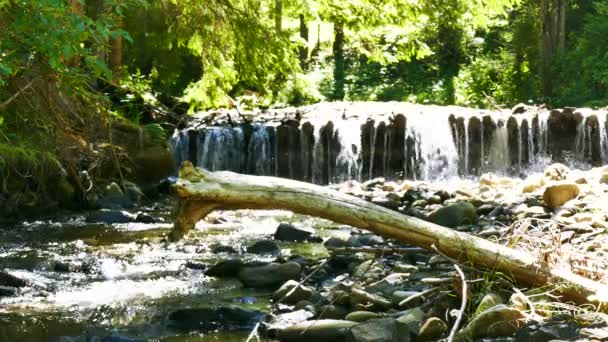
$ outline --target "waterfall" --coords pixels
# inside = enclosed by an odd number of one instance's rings
[[[606,117],[608,113],[604,109],[597,114],[598,125],[599,129],[600,142],[600,146],[601,160],[602,164],[608,163],[608,139],[606,129]]]
[[[444,118],[439,119],[435,113],[425,113],[420,112],[407,115],[407,137],[412,139],[415,143],[415,154],[422,179],[429,180],[446,179],[458,176],[458,171],[459,155],[452,139],[452,134],[449,121]]]
[[[360,122],[353,120],[342,120],[336,122],[334,128],[334,133],[340,149],[335,162],[335,173],[333,176],[333,182],[338,183],[353,179],[360,179],[359,155],[358,155],[361,150],[361,141]]]
[[[245,149],[244,136],[242,128],[238,127],[212,127],[207,129],[202,140],[199,140],[200,145],[196,147],[200,153],[197,158],[199,166],[212,171],[221,170],[227,170],[237,172],[242,172],[242,167],[244,160],[244,153]]]
[[[169,141],[169,145],[175,158],[176,166],[179,167],[183,161],[189,160],[189,129],[183,130],[175,130],[171,137]]]
[[[503,120],[498,120],[496,129],[493,134],[492,142],[489,153],[488,160],[489,164],[495,172],[502,173],[507,173],[510,166],[509,143],[508,131],[506,122]]]
[[[270,136],[266,127],[262,125],[255,125],[248,145],[247,162],[247,170],[257,175],[271,175],[271,169],[273,161],[273,147],[271,143]]]
[[[469,145],[468,126],[468,122],[470,122],[465,118],[463,123],[464,129],[464,133],[463,131],[464,137],[463,141],[464,143],[464,156],[463,154],[464,161],[464,169],[463,173],[466,175],[470,174],[469,173],[469,164],[468,166],[469,160]]]

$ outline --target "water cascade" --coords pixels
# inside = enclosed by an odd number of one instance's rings
[[[448,107],[417,105],[393,102],[387,103],[361,102],[357,103],[323,103],[310,106],[253,112],[251,122],[235,124],[232,120],[222,121],[222,111],[210,125],[195,117],[190,127],[175,131],[170,142],[177,163],[187,160],[210,170],[222,170],[261,175],[271,175],[321,184],[338,183],[353,179],[361,181],[378,177],[432,180],[466,176],[477,176],[487,171],[509,175],[524,175],[532,170],[537,170],[550,162],[575,162],[596,166],[608,163],[608,135],[605,111],[565,109],[561,110],[546,110],[533,107],[519,106],[512,111],[488,111],[452,106]]]

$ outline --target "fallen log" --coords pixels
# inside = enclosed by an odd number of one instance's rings
[[[194,167],[189,161],[182,163],[178,181],[172,188],[180,199],[180,207],[171,236],[174,240],[179,239],[194,227],[196,223],[214,210],[259,209],[283,209],[306,215],[316,216],[363,229],[429,250],[434,250],[468,265],[504,273],[510,276],[520,284],[531,286],[551,286],[567,300],[582,304],[586,303],[603,304],[608,293],[608,286],[575,274],[566,269],[554,267],[526,253],[472,235],[447,228],[416,218],[404,215],[354,197],[324,187],[297,181],[272,177],[242,175],[230,172],[211,172]]]

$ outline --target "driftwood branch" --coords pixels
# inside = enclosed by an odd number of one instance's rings
[[[186,234],[200,220],[213,210],[254,209],[283,209],[302,214],[316,216],[367,230],[383,236],[391,238],[429,250],[433,250],[433,246],[444,255],[467,264],[503,273],[515,279],[518,283],[533,286],[555,285],[557,291],[564,299],[580,303],[597,303],[608,294],[608,286],[577,275],[566,269],[554,267],[522,251],[513,249],[472,235],[447,228],[419,219],[401,214],[357,198],[320,186],[281,178],[243,175],[230,172],[210,172],[200,169],[194,168],[190,162],[184,162],[180,171],[180,176],[173,189],[181,200],[180,209],[171,237],[177,239]]]

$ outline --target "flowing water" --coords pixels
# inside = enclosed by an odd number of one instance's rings
[[[85,224],[83,216],[66,217],[62,220],[30,222],[0,230],[0,267],[13,275],[28,281],[30,285],[21,289],[17,296],[1,297],[0,302],[0,341],[132,341],[139,340],[178,341],[243,341],[249,332],[187,331],[178,330],[169,318],[172,312],[182,309],[227,306],[268,311],[270,293],[264,290],[244,289],[237,280],[204,277],[204,267],[229,256],[210,252],[210,247],[216,244],[232,246],[238,250],[252,242],[271,236],[279,223],[295,221],[299,225],[314,227],[322,234],[340,234],[340,230],[324,230],[332,225],[328,222],[279,211],[240,211],[215,214],[217,224],[199,223],[191,238],[172,245],[162,241],[172,224],[117,224],[113,225]],[[308,244],[280,243],[284,255],[297,254],[312,258],[326,256],[326,251],[321,244]],[[245,254],[246,259],[267,261],[271,258]],[[153,213],[169,218],[168,208]]]

